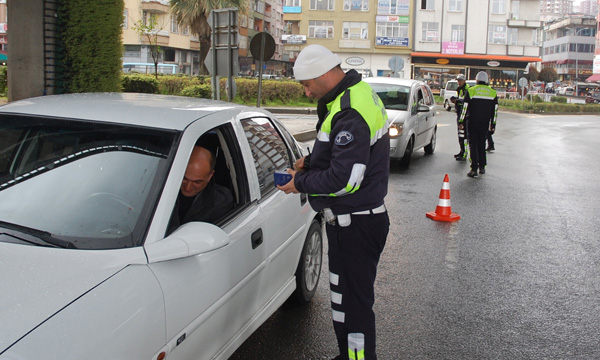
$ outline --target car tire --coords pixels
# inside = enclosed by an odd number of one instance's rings
[[[446,111],[450,112],[451,110],[451,106],[449,104],[448,100],[445,100],[444,103],[444,107],[446,110]]]
[[[413,146],[413,141],[412,137],[411,137],[408,142],[403,156],[400,160],[400,168],[403,169],[407,169],[410,167],[410,163],[414,145]]]
[[[296,277],[296,289],[293,296],[296,302],[300,304],[305,304],[310,302],[314,296],[319,282],[322,265],[323,245],[322,227],[318,220],[313,220],[309,228],[300,257],[295,275]]]
[[[436,136],[437,128],[434,128],[430,143],[424,147],[424,150],[426,154],[433,154],[435,150],[436,142]]]

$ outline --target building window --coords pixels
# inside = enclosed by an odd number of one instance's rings
[[[465,36],[465,26],[463,25],[452,25],[451,30],[451,41],[456,42],[464,42]]]
[[[449,11],[454,11],[458,12],[462,11],[462,0],[449,0]]]
[[[175,50],[173,49],[164,49],[164,61],[167,62],[175,62]]]
[[[343,30],[342,39],[360,39],[364,40],[368,39],[368,23],[364,22],[343,22]]]
[[[369,0],[344,0],[344,5],[343,10],[346,11],[369,11]]]
[[[182,30],[182,35],[188,36],[189,34],[189,26],[185,26]]]
[[[438,24],[437,22],[423,22],[422,25],[422,41],[429,42],[437,42],[439,41],[439,37]]]
[[[284,5],[284,6],[289,7],[300,7],[301,5],[301,0],[285,0]]]
[[[378,4],[378,9],[377,13],[380,15],[404,15],[409,16],[409,5],[408,1],[404,0],[381,0],[377,2]]]
[[[125,29],[127,29],[128,23],[128,10],[126,9],[125,8],[123,16],[123,20],[122,27]]]
[[[386,22],[388,23],[376,23],[376,36],[379,37],[408,38],[408,24],[400,23]]]
[[[309,38],[333,38],[334,31],[333,33],[334,21],[309,21],[309,28],[308,30],[309,34]]]
[[[508,44],[511,45],[518,45],[518,29],[516,28],[508,28]]]
[[[491,13],[494,14],[505,14],[505,6],[506,0],[492,0],[491,9]]]
[[[310,10],[323,10],[334,11],[335,9],[335,1],[333,0],[310,0]]]
[[[488,43],[493,44],[506,44],[506,33],[507,31],[506,26],[500,25],[489,25],[488,30]]]
[[[178,33],[178,27],[177,20],[175,16],[171,16],[171,33]]]
[[[420,9],[425,10],[434,10],[434,0],[421,0],[421,5]]]
[[[149,14],[146,10],[142,11],[142,24],[143,26],[147,26],[148,20],[148,14]]]

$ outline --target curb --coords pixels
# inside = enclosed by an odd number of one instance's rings
[[[307,114],[305,115],[317,114],[317,112],[316,108],[305,108],[283,107],[267,107],[263,109],[265,109],[274,114]]]
[[[316,130],[312,130],[310,131],[302,132],[294,134],[293,135],[295,139],[299,142],[303,142],[315,140],[316,136]]]

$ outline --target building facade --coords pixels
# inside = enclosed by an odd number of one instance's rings
[[[412,58],[411,78],[427,81],[434,92],[438,92],[448,80],[455,78],[460,73],[465,74],[468,79],[474,79],[478,71],[488,72],[491,87],[503,90],[515,85],[523,74],[529,63],[540,62],[542,26],[539,16],[539,0],[500,0],[478,1],[454,0],[424,0],[419,2],[414,15],[415,43]]]
[[[574,13],[574,0],[540,0],[540,8],[541,20],[545,22],[549,21],[553,19],[558,18]]]
[[[292,62],[306,44],[321,44],[337,54],[342,60],[342,69],[347,70],[354,69],[365,76],[390,76],[410,78],[410,50],[413,45],[413,30],[411,26],[411,16],[415,1],[411,0],[383,0],[377,1],[361,0],[284,0],[283,12],[286,23],[284,38],[284,53]]]
[[[578,15],[571,15],[546,22],[544,29],[544,39],[542,61],[542,67],[553,67],[556,71],[561,81],[573,84],[574,86],[576,82],[583,82],[592,75],[593,71],[592,67],[596,48],[598,25],[595,17]]]
[[[8,25],[7,18],[8,20],[7,9],[7,0],[0,0],[0,65],[6,65],[7,59],[8,38],[7,33],[8,29]]]
[[[576,9],[578,13],[580,13],[584,15],[596,16],[598,13],[598,5],[597,0],[582,0],[579,4],[579,5]]]

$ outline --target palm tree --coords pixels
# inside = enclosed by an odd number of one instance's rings
[[[204,64],[204,61],[210,48],[211,40],[211,29],[207,21],[210,13],[213,9],[230,8],[238,8],[240,14],[246,14],[248,9],[247,0],[170,0],[172,14],[176,16],[178,23],[182,26],[189,26],[192,34],[198,36],[200,43],[200,61],[201,65],[199,70],[199,74],[208,75],[208,70]]]

